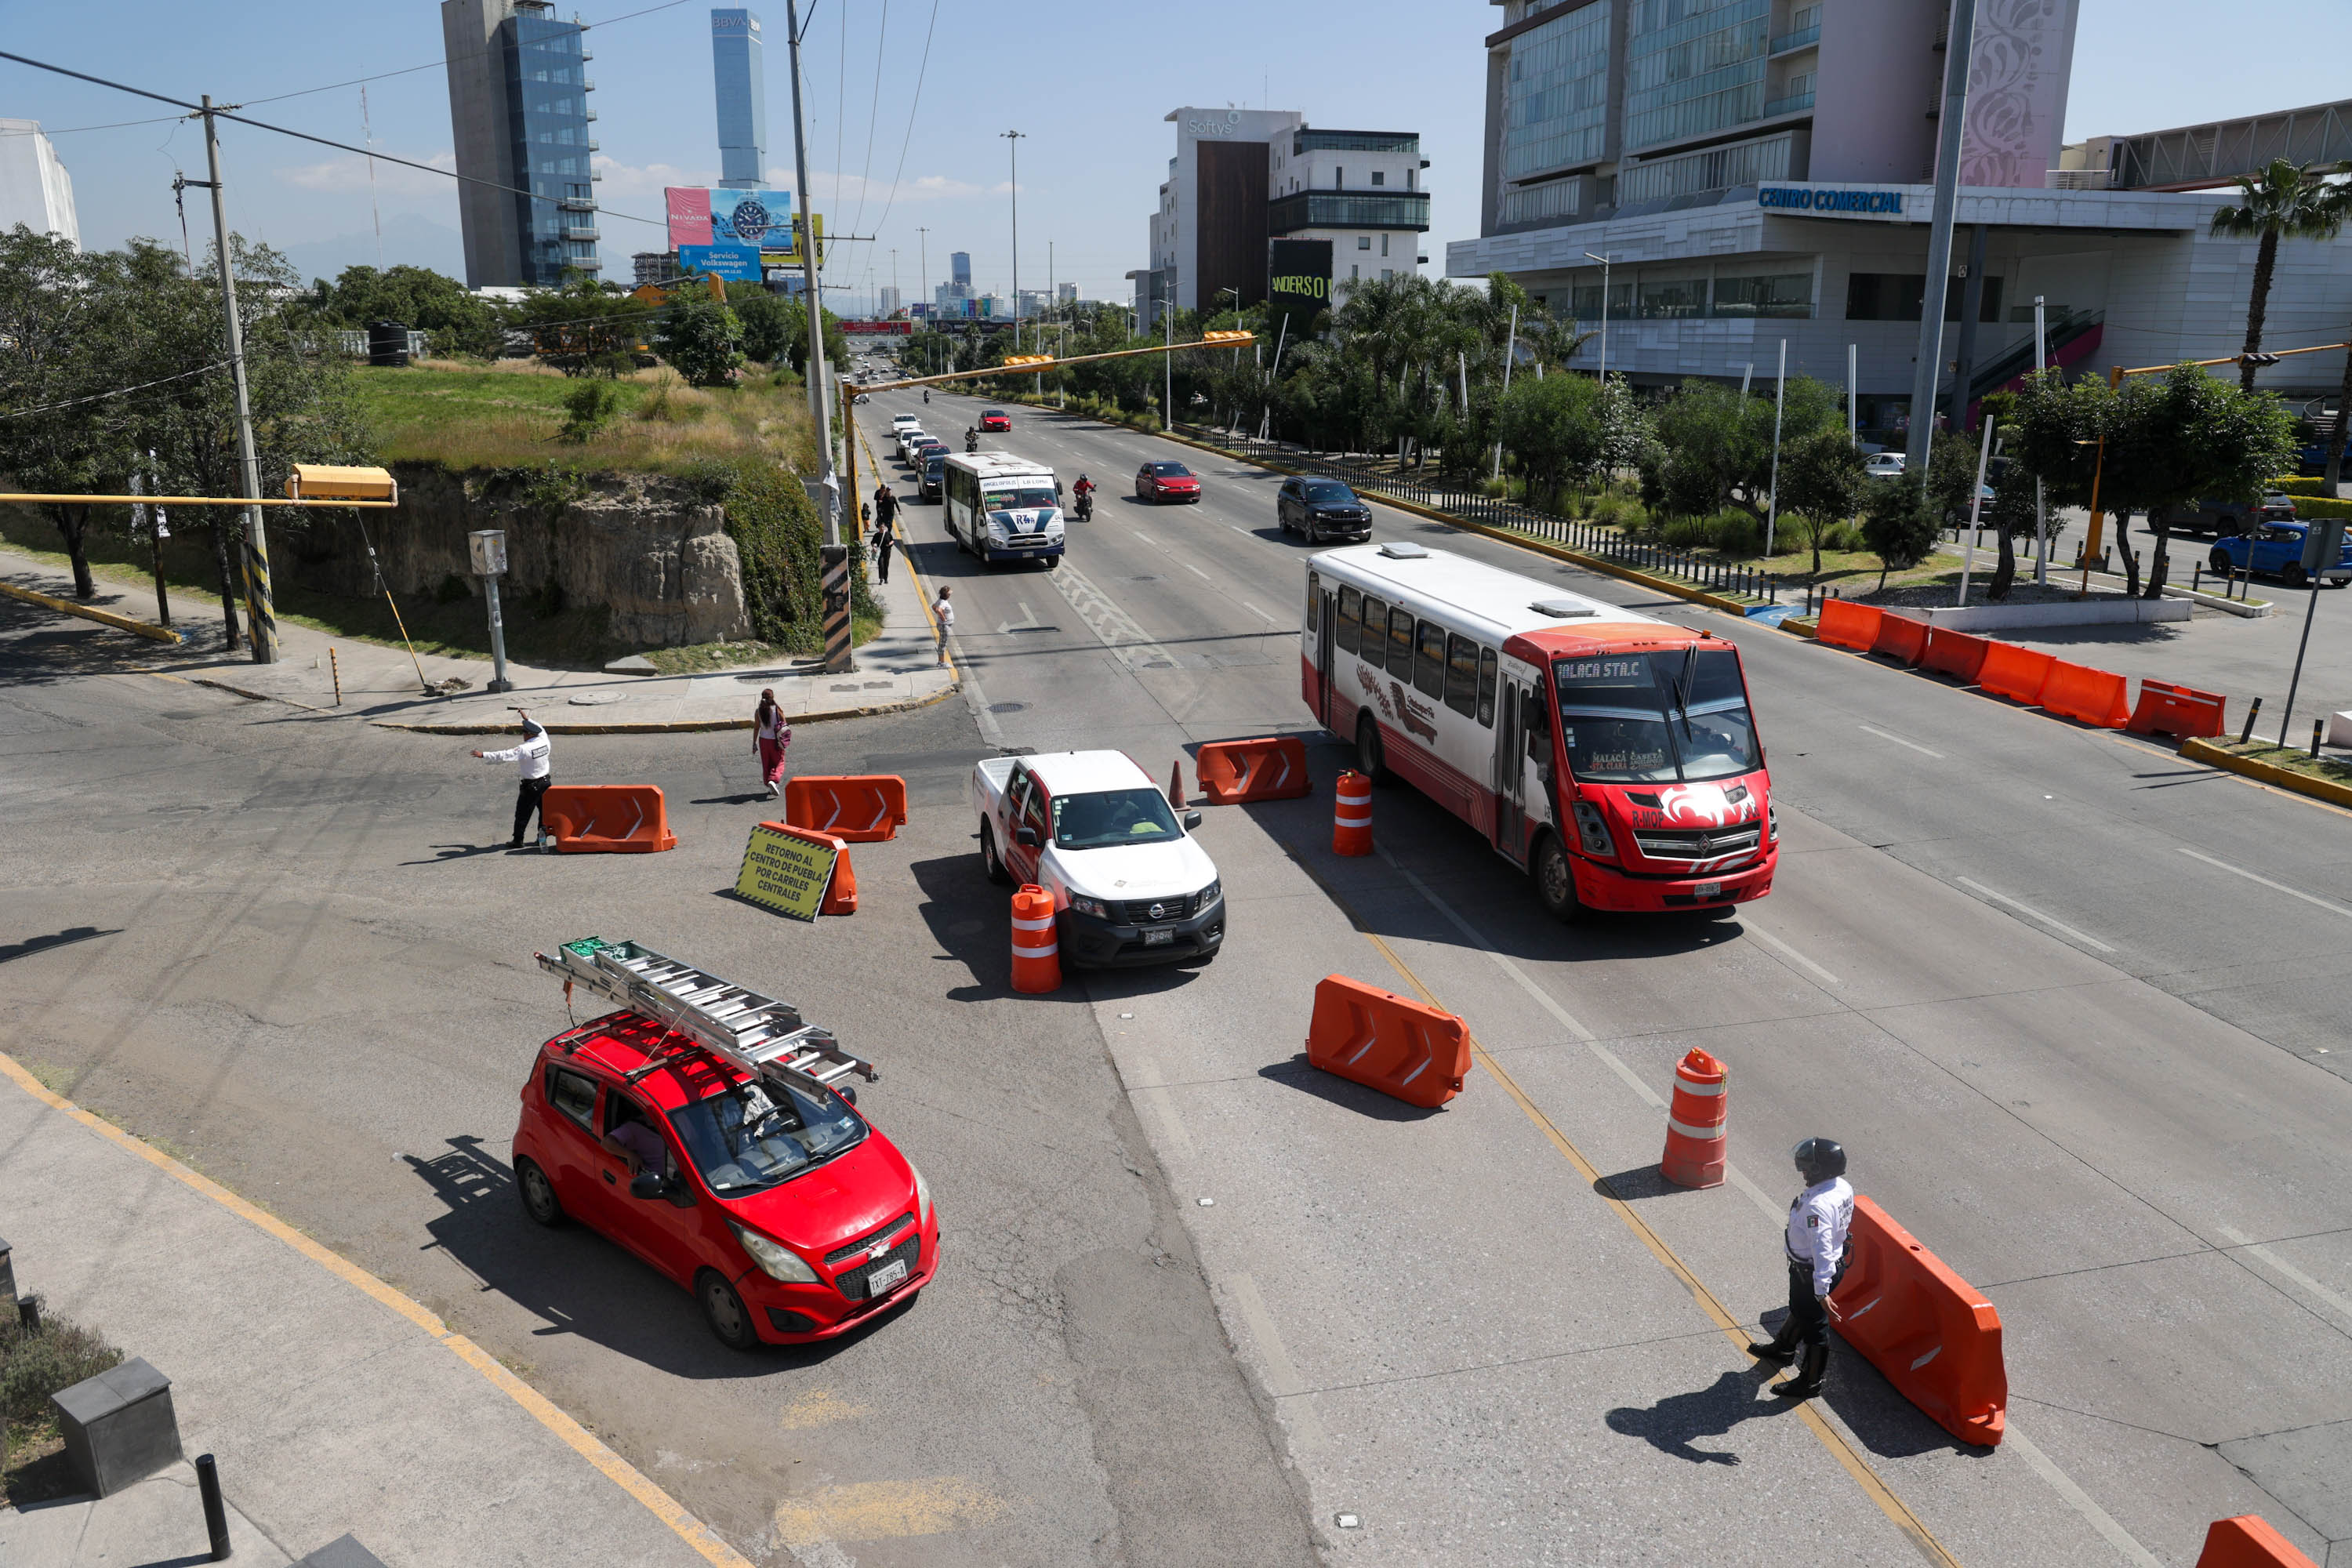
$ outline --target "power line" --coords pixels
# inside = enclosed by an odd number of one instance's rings
[[[450,58],[446,58],[415,67],[377,73],[331,84],[247,100],[251,104],[275,102],[440,68],[451,63]],[[692,0],[666,0],[663,4],[592,23],[579,24],[584,29],[605,26],[688,4]],[[487,55],[495,51],[486,47],[475,54]]]
[[[896,193],[902,178],[928,65],[928,56],[931,44],[939,9],[939,0],[933,0],[932,7],[916,86],[909,105],[907,131],[897,169],[894,174],[890,195],[883,213],[876,226],[876,232],[878,236],[886,226],[889,214],[895,205]]]
[[[152,387],[226,368],[229,362],[223,361],[148,382],[75,399],[28,408],[0,411],[0,419],[12,419],[124,395]]]
[[[175,115],[82,127],[46,129],[37,126],[29,130],[0,132],[0,136],[22,136],[43,135],[51,137],[85,132],[138,126],[167,122],[175,122],[185,117]]]
[[[851,232],[856,233],[862,224],[863,208],[866,201],[875,135],[878,121],[878,100],[888,35],[887,26],[888,0],[883,0],[877,34],[877,59],[872,94],[870,99],[868,137],[864,163],[861,169],[859,204],[852,221]]]

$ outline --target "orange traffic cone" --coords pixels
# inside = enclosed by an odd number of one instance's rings
[[[1168,799],[1171,807],[1180,811],[1185,809],[1186,802],[1182,786],[1181,758],[1171,767],[1171,776],[1168,790]]]
[[[1704,1188],[1724,1184],[1727,1144],[1727,1066],[1704,1050],[1694,1047],[1677,1065],[1661,1173],[1667,1180],[1683,1187]]]
[[[1373,852],[1370,781],[1366,776],[1351,771],[1341,771],[1336,786],[1333,849],[1336,855],[1354,857],[1368,856]]]
[[[1052,895],[1037,885],[1024,885],[1012,897],[1012,982],[1014,991],[1025,994],[1043,994],[1055,991],[1061,983],[1055,915]]]

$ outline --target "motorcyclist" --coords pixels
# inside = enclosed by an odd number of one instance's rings
[[[977,453],[979,445],[979,435],[976,427],[968,427],[965,437],[965,450],[967,454]]]
[[[1072,489],[1076,503],[1076,516],[1081,521],[1090,520],[1093,504],[1092,496],[1097,487],[1087,475],[1082,473]]]
[[[923,402],[928,405],[931,400],[929,388],[925,388],[923,392]]]

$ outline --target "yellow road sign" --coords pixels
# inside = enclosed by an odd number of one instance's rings
[[[838,851],[832,847],[784,834],[762,824],[753,827],[735,888],[739,896],[795,920],[814,921],[832,877]]]

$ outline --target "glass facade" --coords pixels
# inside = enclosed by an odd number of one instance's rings
[[[1402,153],[1419,155],[1418,134],[1359,132],[1303,130],[1294,134],[1292,152],[1295,156],[1319,150],[1362,151]]]
[[[1325,191],[1305,191],[1276,198],[1268,205],[1268,230],[1278,236],[1307,228],[1400,229],[1424,231],[1429,227],[1429,197],[1424,192],[1376,195]]]
[[[1663,279],[1612,280],[1609,313],[1611,320],[1686,320],[1708,317],[1729,319],[1806,319],[1813,315],[1811,272],[1780,272]],[[1595,282],[1575,284],[1570,292],[1572,312],[1579,321],[1596,321],[1601,315],[1601,288]]]
[[[1629,0],[1624,144],[1632,150],[1729,129],[1762,116],[1771,0]]]
[[[1618,199],[1623,205],[1652,202],[1792,176],[1796,137],[1785,132],[1780,135],[1623,167],[1618,176]]]
[[[1717,277],[1714,281],[1713,315],[1719,318],[1761,318],[1801,319],[1811,316],[1811,274],[1803,272],[1764,274],[1738,277]]]
[[[1620,0],[1597,0],[1574,13],[1534,28],[1512,42],[1507,88],[1507,119],[1503,137],[1504,178],[1510,179],[1601,158],[1605,151],[1610,30],[1612,8]]]
[[[520,10],[499,24],[515,183],[529,189],[532,196],[514,195],[520,244],[522,284],[552,287],[562,283],[566,269],[599,270],[591,162],[592,141],[581,25],[554,19],[551,7]]]
[[[764,80],[761,24],[756,15],[747,9],[721,8],[711,11],[712,39],[718,134],[723,186],[756,188],[766,184],[764,171],[765,125]]]

